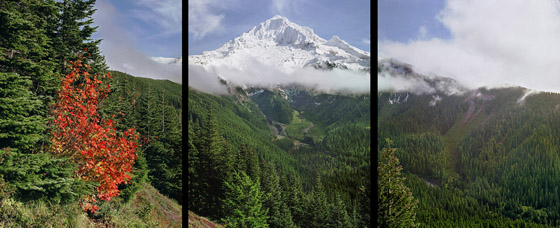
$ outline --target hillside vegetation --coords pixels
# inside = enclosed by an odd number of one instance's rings
[[[189,201],[188,210],[222,224],[226,227],[362,227],[369,224],[369,207],[370,191],[369,172],[370,163],[369,96],[329,95],[317,95],[301,90],[289,90],[290,96],[279,90],[255,89],[244,90],[237,88],[234,93],[226,96],[217,96],[200,92],[189,87],[188,96],[188,146],[189,166],[188,187]],[[344,110],[344,112],[331,113],[332,110]]]
[[[419,200],[417,215],[421,227],[468,226],[522,226],[539,227],[560,225],[560,199],[558,194],[560,162],[558,154],[560,130],[560,94],[550,93],[537,93],[524,97],[526,91],[522,88],[481,89],[459,95],[448,96],[441,94],[442,100],[435,105],[428,105],[433,98],[431,95],[411,95],[406,102],[390,104],[389,99],[399,94],[383,93],[378,94],[378,140],[379,144],[378,151],[386,147],[385,139],[389,138],[394,141],[393,147],[402,165],[414,197]]]
[[[196,215],[194,212],[190,211],[188,211],[188,227],[191,228],[216,228],[214,227],[222,228],[223,226],[219,224],[215,223],[211,221],[206,218]]]
[[[23,1],[0,1],[0,227],[180,227],[182,219],[181,211],[182,197],[182,86],[169,81],[138,78],[118,72],[110,72],[98,47],[101,41],[90,38],[97,28],[92,26],[95,1],[74,0],[64,1],[27,0]]]

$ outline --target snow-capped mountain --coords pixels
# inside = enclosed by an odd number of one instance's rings
[[[216,50],[204,52],[200,55],[189,56],[188,63],[194,65],[201,65],[207,69],[213,66],[227,66],[242,70],[253,65],[255,61],[268,66],[272,66],[281,71],[289,74],[306,67],[325,69],[339,68],[344,69],[370,71],[370,53],[352,46],[335,35],[330,40],[326,40],[315,34],[311,28],[298,25],[290,21],[285,17],[277,15],[261,23],[242,35],[228,42]]]

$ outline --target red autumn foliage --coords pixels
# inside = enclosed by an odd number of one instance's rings
[[[88,210],[94,213],[99,207],[92,205],[97,199],[108,201],[112,198],[119,195],[118,185],[131,179],[128,174],[131,170],[136,158],[135,152],[137,147],[138,133],[132,128],[121,133],[116,130],[112,120],[103,120],[98,112],[98,105],[107,95],[110,91],[109,85],[104,84],[96,75],[90,76],[88,72],[90,67],[79,60],[71,63],[72,72],[65,76],[61,81],[61,89],[58,93],[57,101],[53,106],[53,113],[55,117],[53,121],[55,127],[53,131],[52,146],[53,153],[70,157],[72,161],[78,164],[77,175],[84,180],[96,184],[94,196],[88,196],[82,206],[83,210]],[[101,78],[111,77],[109,73]]]

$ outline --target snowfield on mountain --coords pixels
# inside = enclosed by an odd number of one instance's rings
[[[266,21],[261,23],[242,35],[228,42],[216,50],[204,52],[200,55],[189,56],[189,64],[203,65],[207,70],[214,66],[226,65],[240,69],[244,69],[252,65],[256,61],[269,66],[273,66],[286,73],[291,73],[305,67],[326,68],[330,66],[346,69],[359,70],[368,70],[370,66],[370,53],[352,46],[335,35],[328,41],[316,35],[311,28],[297,25],[286,18],[278,15]]]

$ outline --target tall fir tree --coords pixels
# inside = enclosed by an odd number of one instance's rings
[[[320,175],[316,178],[316,183],[308,199],[309,204],[307,213],[309,217],[309,227],[330,227],[333,225],[331,211],[332,213],[332,205],[328,202],[327,195],[323,186]]]
[[[308,225],[306,221],[307,216],[305,211],[307,206],[306,195],[303,191],[301,180],[299,176],[295,174],[290,176],[289,183],[289,189],[288,193],[289,197],[287,203],[294,221],[298,227],[307,227]]]
[[[199,200],[197,196],[199,191],[199,182],[198,175],[197,171],[199,170],[199,158],[198,151],[194,142],[194,139],[198,136],[194,132],[194,124],[191,119],[189,119],[188,136],[187,135],[188,145],[187,143],[188,157],[187,159],[188,163],[188,176],[187,180],[188,182],[187,186],[188,204],[188,210],[194,210],[198,204],[198,200]]]
[[[74,61],[79,56],[88,58],[88,64],[92,67],[91,74],[104,74],[108,68],[103,57],[100,52],[99,47],[101,40],[94,40],[91,38],[94,32],[97,30],[98,26],[92,27],[93,21],[93,15],[96,10],[94,7],[96,0],[66,0],[56,3],[60,11],[60,15],[56,24],[56,30],[52,32],[53,40],[53,45],[56,51],[55,56],[59,63],[58,67],[58,71],[64,74],[68,73],[66,66],[69,61]]]
[[[280,185],[280,179],[277,173],[275,165],[273,163],[262,160],[262,167],[261,178],[262,188],[265,193],[269,194],[269,198],[264,201],[264,207],[268,209],[270,216],[268,222],[271,227],[276,228],[285,227],[283,228],[291,227],[295,227],[295,223],[294,225],[291,214],[283,198],[282,193],[283,191]]]
[[[199,140],[194,139],[198,154],[198,167],[195,171],[198,175],[200,190],[196,196],[198,198],[197,202],[200,203],[195,207],[199,209],[198,214],[212,218],[222,218],[224,214],[221,205],[221,201],[224,196],[224,183],[231,180],[235,166],[234,165],[236,155],[233,153],[231,148],[219,131],[215,114],[211,105],[200,131]]]
[[[386,138],[387,148],[383,148],[379,156],[380,160],[378,171],[379,175],[378,180],[379,191],[378,224],[379,227],[417,227],[415,210],[417,206],[417,202],[413,197],[408,187],[404,185],[404,178],[401,173],[402,168],[395,154],[396,149],[391,147],[392,141]]]
[[[265,228],[270,226],[267,224],[268,214],[268,210],[264,208],[262,204],[268,197],[266,193],[260,189],[259,178],[254,181],[247,175],[243,172],[239,173],[234,170],[232,182],[225,182],[226,189],[227,189],[223,205],[225,211],[227,212],[223,220],[225,227],[244,227]]]
[[[59,74],[55,71],[56,61],[52,58],[50,54],[53,49],[52,45],[52,39],[48,35],[50,22],[58,17],[57,10],[54,1],[27,0],[23,1],[0,1],[0,72],[15,73],[32,81],[31,86],[26,86],[26,90],[31,91],[33,96],[41,101],[40,105],[34,107],[34,112],[46,119],[48,112],[48,105],[54,98],[59,82]],[[46,128],[44,128],[41,135],[46,136]]]
[[[238,172],[241,172],[242,171],[246,173],[248,172],[247,168],[248,154],[248,149],[246,144],[244,143],[246,142],[242,142],[238,152],[236,160],[237,160],[235,168]]]
[[[247,174],[254,180],[260,176],[260,172],[259,159],[256,150],[252,147],[248,147],[247,154],[246,166],[247,168]]]
[[[348,213],[346,206],[342,198],[339,194],[336,194],[334,203],[331,218],[332,216],[333,223],[333,227],[357,227],[357,224],[353,224],[353,222],[349,214]]]
[[[42,104],[41,100],[37,99],[30,90],[32,82],[27,78],[23,77],[16,73],[0,73],[0,148],[8,148],[18,149],[22,152],[27,153],[32,153],[37,152],[40,148],[35,145],[39,142],[46,127],[47,120],[43,115],[40,108]]]

